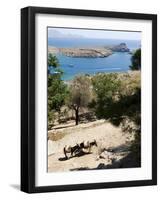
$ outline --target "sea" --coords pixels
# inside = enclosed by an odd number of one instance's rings
[[[127,52],[114,52],[113,54],[107,57],[101,58],[77,58],[65,56],[61,54],[57,54],[57,57],[59,61],[60,67],[63,71],[64,73],[62,78],[64,81],[71,80],[77,75],[84,74],[89,75],[93,75],[99,73],[103,73],[122,72],[126,72],[131,69],[129,67],[131,64],[131,54]],[[132,51],[141,47],[141,41],[135,40],[130,40],[98,39],[76,38],[48,38],[48,46],[61,47],[63,48],[68,47],[102,47],[107,46],[118,45],[121,43],[126,43],[127,47]],[[51,75],[53,72],[54,74],[54,69],[49,67]]]

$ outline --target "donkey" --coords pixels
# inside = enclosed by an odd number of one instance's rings
[[[80,150],[80,146],[77,144],[74,146],[66,145],[63,149],[65,157],[66,157],[67,160],[68,158],[67,153],[68,153],[72,154],[69,156],[73,157],[73,154],[77,155],[75,154]]]
[[[94,140],[90,142],[88,141],[84,141],[81,143],[79,145],[81,149],[86,150],[87,149],[89,154],[90,151],[91,153],[91,147],[93,146],[97,146],[97,143],[95,139]]]

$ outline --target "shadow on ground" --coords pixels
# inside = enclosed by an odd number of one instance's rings
[[[128,152],[130,148],[130,144],[121,144],[123,145],[118,145],[120,146],[109,148],[103,150],[105,151],[116,153],[127,152]]]
[[[20,185],[16,184],[10,184],[10,187],[14,188],[16,190],[20,190]]]
[[[75,157],[80,157],[86,155],[91,154],[91,152],[87,152],[82,151],[78,152],[76,155],[66,158],[67,157],[62,157],[57,160],[61,161],[64,161],[69,160]]]
[[[115,161],[111,164],[105,165],[104,163],[100,163],[96,168],[87,168],[89,167],[79,168],[71,169],[70,171],[86,170],[95,170],[99,169],[97,170],[102,169],[111,169],[126,168],[136,168],[141,167],[141,164],[136,161],[133,154],[131,153],[130,152],[127,156],[117,161]]]

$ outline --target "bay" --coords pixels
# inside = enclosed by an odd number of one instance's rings
[[[93,74],[108,72],[108,73],[115,72],[125,72],[129,70],[129,66],[131,65],[131,56],[132,55],[127,52],[114,52],[113,54],[107,57],[101,58],[80,58],[70,57],[59,54],[57,56],[58,59],[60,64],[60,68],[64,71],[64,74],[62,78],[64,80],[69,80],[73,79],[76,75],[80,74],[84,74],[95,75]],[[134,40],[124,40],[102,39],[98,39],[76,38],[48,38],[48,46],[61,47],[100,47],[113,45],[117,45],[121,43],[126,43],[127,47],[132,51],[140,47],[141,44],[140,41]],[[53,69],[50,69],[51,73],[53,72]]]

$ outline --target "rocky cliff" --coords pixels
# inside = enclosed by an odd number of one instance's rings
[[[127,46],[126,43],[119,43],[121,44],[110,47],[106,47],[109,48],[113,51],[116,52],[130,52],[130,50]]]

